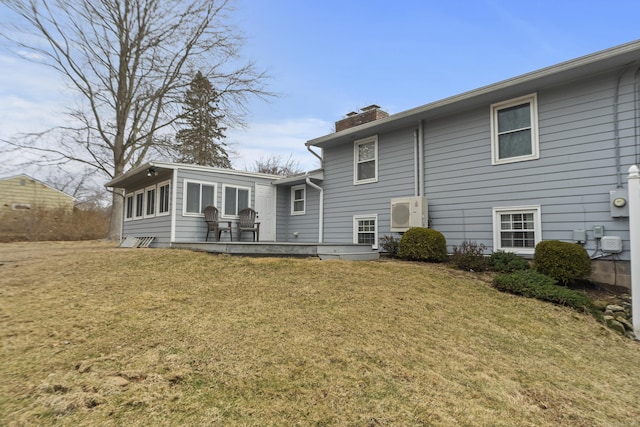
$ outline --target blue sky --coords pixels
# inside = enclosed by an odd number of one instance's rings
[[[256,100],[249,104],[248,128],[229,131],[227,140],[239,155],[232,160],[235,168],[244,169],[262,157],[292,155],[304,170],[319,166],[303,145],[306,141],[332,132],[334,122],[349,112],[374,103],[392,114],[640,38],[640,1],[532,1],[472,0],[468,1],[372,0],[363,1],[325,0],[237,0],[233,19],[247,38],[242,54],[271,75],[269,89],[281,95],[269,102]],[[13,133],[34,131],[59,124],[66,100],[65,87],[51,70],[14,58],[0,45],[0,138],[8,138]],[[6,20],[7,14],[0,5],[0,21]],[[4,166],[0,166],[0,176],[6,175]]]

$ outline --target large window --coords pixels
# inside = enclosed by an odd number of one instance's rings
[[[239,211],[250,206],[250,189],[245,187],[240,187],[223,185],[223,215],[229,217],[237,217]]]
[[[124,215],[124,220],[128,221],[136,219],[150,218],[169,214],[170,202],[171,198],[170,193],[170,182],[166,181],[161,183],[130,193],[125,196]]]
[[[376,135],[375,136],[361,140],[355,141],[354,146],[354,184],[361,184],[373,182],[377,182],[378,164],[378,139]]]
[[[537,243],[541,241],[541,223],[540,206],[525,206],[521,207],[493,208],[494,226],[494,251],[499,250],[507,251],[522,254],[533,254]]]
[[[305,213],[306,193],[306,185],[299,185],[291,188],[291,215],[300,215]]]
[[[213,183],[189,181],[185,181],[184,198],[185,200],[183,214],[186,215],[202,215],[206,206],[215,206],[215,195],[216,187]]]
[[[164,182],[159,184],[158,185],[158,203],[157,214],[158,216],[163,215],[169,215],[170,199],[170,182]]]
[[[492,105],[491,110],[492,145],[492,163],[497,164],[536,159],[539,158],[539,150],[537,122],[537,98],[534,94],[505,102]]]
[[[356,244],[370,244],[375,249],[377,249],[378,236],[377,227],[377,215],[361,215],[353,217],[353,242]]]

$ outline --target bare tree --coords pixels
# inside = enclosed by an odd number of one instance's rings
[[[266,158],[261,157],[260,159],[256,160],[250,169],[255,172],[286,176],[290,176],[302,173],[303,171],[300,167],[298,161],[293,158],[291,154],[285,159],[280,155],[272,155]]]
[[[175,106],[197,70],[201,70],[218,90],[221,109],[229,126],[241,125],[249,96],[269,97],[264,87],[267,75],[256,70],[254,63],[241,64],[237,52],[243,42],[237,30],[229,24],[230,0],[0,0],[2,4],[22,18],[20,26],[3,26],[2,35],[19,51],[28,51],[30,58],[54,68],[62,75],[70,88],[80,95],[80,106],[69,110],[72,124],[55,128],[56,133],[49,132],[11,141],[13,148],[21,150],[34,150],[41,154],[38,160],[48,164],[78,162],[98,169],[108,178],[119,177],[128,168],[138,166],[152,154],[168,157],[173,146],[169,135],[171,126],[176,117]],[[121,227],[122,196],[114,193],[109,238],[118,238]]]

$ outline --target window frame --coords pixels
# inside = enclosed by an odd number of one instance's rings
[[[537,93],[534,93],[497,103],[491,105],[491,147],[492,165],[506,164],[511,163],[539,159],[539,140],[538,117],[538,110]],[[525,104],[530,104],[531,153],[532,154],[502,158],[500,158],[499,150],[498,113],[502,110]]]
[[[156,216],[157,206],[157,186],[153,185],[145,188],[144,190],[145,194],[144,201],[144,218],[151,218]],[[150,204],[149,192],[153,192],[153,199]],[[148,212],[150,207],[152,208],[152,212]]]
[[[374,241],[371,245],[372,249],[378,249],[378,239],[379,223],[377,214],[365,214],[361,215],[353,215],[353,244],[360,244],[358,237],[360,233],[359,226],[359,221],[368,220],[374,220]]]
[[[239,218],[238,211],[239,213],[238,204],[238,190],[247,190],[248,194],[247,207],[252,208],[251,197],[251,188],[237,185],[229,184],[223,184],[222,187],[222,196],[221,194],[222,202],[221,217],[226,218],[230,218],[235,219]],[[226,197],[226,188],[235,188],[235,214],[226,214],[226,206],[227,202]]]
[[[171,181],[167,180],[159,183],[156,186],[157,190],[156,191],[156,203],[157,203],[155,216],[166,216],[170,214],[171,206]],[[166,206],[166,210],[163,210],[164,206],[161,197],[162,191],[162,187],[167,186],[166,195],[167,201]]]
[[[133,219],[135,220],[144,219],[145,203],[146,196],[145,193],[145,189],[139,189],[133,193],[134,197],[133,212]]]
[[[306,198],[307,192],[305,183],[301,185],[291,186],[291,215],[304,215],[306,211]],[[295,199],[295,193],[299,190],[303,191],[303,195],[301,199]],[[295,210],[295,202],[302,202],[302,210]]]
[[[132,192],[125,195],[124,208],[124,221],[131,221],[134,219],[135,207],[135,200],[134,193]],[[129,211],[129,207],[131,207],[130,213]]]
[[[205,203],[203,207],[203,186],[213,187],[213,200],[211,205],[217,206],[216,202],[217,196],[217,183],[212,182],[195,180],[191,180],[185,179],[183,183],[183,192],[182,215],[192,217],[204,217],[204,208],[210,205],[209,203]],[[188,205],[187,201],[188,193],[187,189],[189,184],[196,184],[199,186],[198,199],[199,212],[187,211]]]
[[[353,166],[354,170],[354,185],[358,185],[370,183],[378,182],[378,166],[379,162],[378,155],[378,135],[374,135],[366,138],[354,141],[354,162]],[[360,163],[365,163],[359,160],[359,146],[366,144],[374,142],[374,158],[366,161],[368,162],[373,160],[374,164],[374,176],[370,178],[359,179],[358,174],[358,167]]]
[[[493,251],[501,251],[512,252],[521,255],[533,255],[535,251],[535,247],[542,239],[542,224],[541,217],[542,213],[540,205],[531,205],[527,206],[495,207],[492,209],[493,215]],[[509,230],[502,230],[501,225],[502,224],[501,215],[508,214],[525,214],[528,213],[533,213],[533,223],[534,227],[533,231],[534,235],[534,246],[529,248],[511,247],[503,247],[501,243],[501,236],[503,231],[511,231]]]

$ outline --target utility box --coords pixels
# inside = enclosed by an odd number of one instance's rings
[[[606,253],[618,253],[622,252],[622,240],[620,236],[603,236],[601,240],[601,250]]]
[[[610,204],[611,216],[615,218],[622,217],[629,217],[628,194],[627,190],[623,189],[618,189],[610,191]]]
[[[573,241],[576,243],[582,243],[580,244],[586,243],[587,238],[586,234],[586,230],[578,229],[574,230],[573,231]]]

